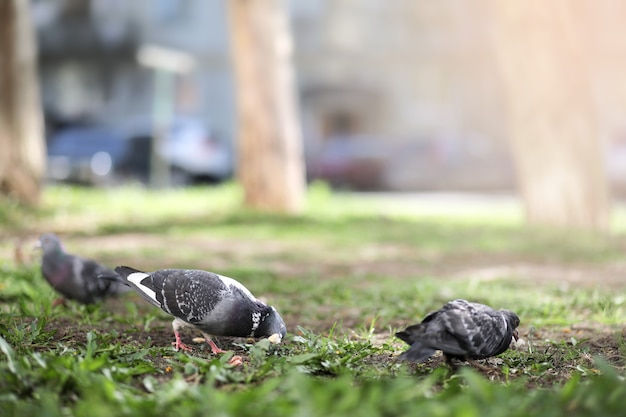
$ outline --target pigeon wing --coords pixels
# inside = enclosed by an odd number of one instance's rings
[[[167,270],[154,273],[152,277],[157,293],[157,300],[161,303],[164,310],[176,317],[193,324],[197,324],[213,311],[215,307],[229,292],[229,288],[217,275],[206,271],[194,270]]]
[[[463,356],[467,354],[467,347],[462,343],[469,330],[464,319],[464,310],[442,308],[428,323],[423,339],[425,344],[451,355]]]
[[[128,282],[149,302],[175,317],[187,322],[194,324],[200,321],[214,309],[216,304],[228,293],[229,289],[217,274],[198,270],[168,269],[156,271],[150,274],[124,267],[118,267],[115,272],[126,274]]]
[[[489,357],[500,353],[500,348],[503,344],[503,340],[507,335],[509,329],[506,321],[502,314],[494,310],[487,310],[474,317],[475,331],[469,335],[469,341],[471,345],[471,355],[477,358]]]
[[[464,300],[456,300],[447,305],[441,316],[446,332],[441,333],[440,350],[450,354],[477,358],[488,357],[494,354],[506,333],[506,322],[500,313],[482,304],[468,302]]]

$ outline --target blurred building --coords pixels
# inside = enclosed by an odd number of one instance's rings
[[[224,4],[220,1],[150,0],[33,0],[33,13],[39,41],[41,74],[44,105],[51,118],[63,122],[94,118],[100,121],[112,121],[134,116],[142,117],[152,113],[153,75],[151,69],[140,66],[136,58],[138,50],[142,45],[157,44],[192,54],[197,61],[197,71],[187,75],[178,76],[174,104],[176,112],[209,119],[212,129],[226,136],[231,136],[233,121],[233,103],[232,84],[228,58],[228,43]]]
[[[296,47],[295,60],[299,79],[305,138],[312,174],[332,179],[335,175],[339,184],[343,178],[359,188],[422,189],[447,187],[455,188],[510,189],[515,181],[506,146],[503,117],[494,117],[493,110],[503,108],[485,25],[477,4],[460,1],[412,1],[358,0],[328,1],[306,0],[292,2],[292,25]]]
[[[338,185],[361,188],[415,189],[448,187],[493,189],[512,188],[514,181],[506,143],[502,96],[480,2],[446,1],[326,0],[293,0],[289,2],[295,47],[294,62],[298,79],[306,153],[310,176],[323,177]],[[212,129],[228,140],[235,138],[234,89],[230,65],[226,2],[221,0],[33,0],[33,16],[39,36],[40,62],[44,103],[49,116],[59,124],[83,119],[114,120],[152,112],[152,71],[137,64],[136,53],[142,45],[155,44],[192,54],[197,64],[195,72],[178,76],[174,104],[177,113],[200,117],[210,123]]]
[[[457,2],[415,2],[299,0],[290,2],[295,48],[294,61],[298,75],[305,144],[311,175],[356,188],[415,188],[436,184],[461,164],[467,150],[480,160],[480,154],[486,152],[501,157],[502,126],[494,121],[489,111],[499,104],[488,60],[479,59],[487,53],[480,27],[466,17],[473,10]],[[35,0],[33,9],[39,40],[41,73],[44,103],[49,116],[60,123],[96,118],[102,122],[151,113],[153,87],[151,70],[140,66],[135,58],[141,45],[155,44],[192,54],[197,61],[197,71],[177,78],[176,112],[195,115],[207,120],[215,131],[230,139],[234,137],[234,99],[225,2],[220,0]],[[495,176],[488,172],[484,181],[495,187],[510,186],[511,178],[504,162],[504,170]],[[438,177],[431,175],[438,165]],[[412,159],[406,152],[415,152]]]

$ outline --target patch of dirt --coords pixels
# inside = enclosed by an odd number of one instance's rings
[[[572,266],[555,263],[536,263],[507,254],[468,253],[444,256],[410,246],[385,243],[374,243],[353,248],[329,248],[318,242],[308,240],[294,241],[263,240],[262,244],[254,240],[214,238],[202,236],[173,237],[166,240],[143,234],[85,237],[74,239],[72,243],[80,247],[116,251],[141,247],[162,253],[158,261],[170,265],[181,257],[177,255],[168,260],[167,254],[174,247],[177,253],[207,253],[203,261],[206,265],[194,265],[211,270],[227,269],[245,260],[279,276],[311,274],[322,279],[344,274],[352,276],[367,275],[377,275],[394,277],[399,279],[420,276],[437,276],[450,279],[471,279],[485,282],[503,277],[541,284],[552,283],[589,288],[598,286],[626,290],[626,265],[622,263],[603,265],[580,265]],[[294,260],[293,253],[302,255]],[[288,259],[284,259],[284,254],[290,254]],[[147,259],[151,265],[154,260]]]
[[[69,250],[80,247],[82,256],[92,257],[112,266],[119,264],[129,264],[138,268],[171,267],[201,268],[219,272],[241,263],[254,266],[280,276],[300,275],[307,274],[322,279],[339,276],[380,275],[400,279],[421,276],[436,276],[449,279],[469,279],[486,282],[504,277],[538,284],[555,283],[566,286],[589,288],[598,287],[626,290],[626,264],[622,263],[603,265],[567,265],[546,262],[538,263],[509,254],[483,253],[468,253],[449,255],[442,255],[411,246],[386,243],[374,243],[353,248],[325,247],[322,243],[310,240],[286,241],[265,239],[261,244],[255,240],[220,238],[201,236],[169,237],[165,239],[150,234],[131,233],[106,236],[77,236],[65,243]],[[38,236],[29,236],[0,242],[0,258],[11,259],[21,264],[39,263],[39,253],[32,248]],[[122,256],[126,250],[136,253],[139,246],[148,253],[139,260]]]
[[[465,267],[449,275],[450,278],[459,279],[472,279],[477,281],[486,282],[499,279],[503,277],[539,284],[554,283],[579,288],[589,288],[600,287],[616,289],[626,289],[626,271],[623,265],[591,266],[577,266],[551,265],[547,264],[539,265],[526,262],[513,261],[507,264],[495,264],[491,262],[481,266]]]
[[[170,320],[155,319],[147,331],[128,323],[111,321],[94,325],[77,325],[67,317],[50,319],[43,331],[51,332],[54,344],[61,344],[71,348],[83,348],[87,342],[87,333],[91,331],[111,336],[107,339],[107,344],[118,344],[124,346],[131,346],[137,350],[154,347],[163,349],[158,353],[145,355],[143,359],[150,362],[157,372],[151,375],[158,380],[168,380],[174,374],[171,361],[176,353],[173,347],[174,336]],[[183,329],[181,335],[185,344],[192,348],[191,355],[209,360],[214,357],[208,345],[203,341],[199,343],[193,340],[198,334],[191,330]],[[234,343],[241,341],[242,339],[224,337],[214,340],[221,348],[243,358],[244,363],[248,361],[245,350]],[[50,345],[38,348],[46,350],[50,349]],[[136,380],[137,385],[142,385],[141,380]]]
[[[529,387],[544,386],[565,383],[582,366],[594,373],[594,359],[599,358],[620,369],[626,369],[626,356],[624,352],[626,336],[626,328],[617,329],[592,323],[562,328],[529,332],[521,328],[520,335],[522,342],[512,349],[534,352],[525,362],[516,367],[510,365],[516,361],[508,359],[509,367],[502,367],[506,360],[496,357],[479,361],[475,364],[455,361],[450,373],[464,366],[469,366],[490,380],[501,381],[523,377]],[[160,353],[144,356],[159,372],[153,376],[159,380],[168,380],[173,373],[170,360],[176,353],[170,345],[174,338],[170,320],[158,318],[151,322],[148,331],[128,323],[107,321],[93,325],[78,325],[67,317],[50,319],[44,330],[53,333],[53,341],[73,348],[86,346],[88,332],[93,331],[111,336],[106,343],[134,346],[138,349],[149,347],[165,348]],[[397,363],[398,357],[408,347],[388,332],[380,332],[372,335],[369,340],[374,346],[391,345],[395,352],[370,355],[364,359],[366,364],[379,368],[387,368]],[[207,359],[214,357],[206,343],[192,341],[199,335],[189,328],[180,332],[184,342],[192,348],[191,355]],[[440,351],[431,358],[421,364],[407,364],[414,375],[425,375],[442,366],[447,366]],[[250,361],[246,351],[238,345],[244,339],[219,337],[216,342],[221,348],[242,357],[244,364]],[[540,372],[527,370],[535,365],[548,367]],[[363,338],[352,331],[345,336],[356,338]],[[283,348],[288,350],[290,341],[288,336]]]

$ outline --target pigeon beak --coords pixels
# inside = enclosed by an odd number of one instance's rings
[[[280,344],[282,339],[282,337],[279,333],[275,333],[268,337],[269,342],[273,344]]]
[[[516,342],[518,341],[519,337],[518,330],[515,330],[512,335]]]

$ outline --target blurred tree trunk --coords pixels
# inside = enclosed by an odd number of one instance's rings
[[[40,104],[36,68],[36,48],[29,7],[29,0],[0,0],[0,192],[32,205],[38,201],[41,188],[41,180],[45,166],[42,113]]]
[[[292,41],[288,25],[285,0],[229,0],[230,30],[237,94],[238,118],[238,176],[244,188],[246,205],[257,209],[291,213],[301,211],[305,193],[305,183],[299,115],[297,107],[291,58]]]
[[[600,137],[594,118],[592,104],[591,87],[584,17],[577,13],[576,3],[569,0],[534,0],[514,1],[488,0],[493,19],[496,56],[504,83],[508,113],[509,133],[517,166],[520,187],[528,221],[532,223],[599,230],[608,228],[609,208],[608,185],[603,168]]]

